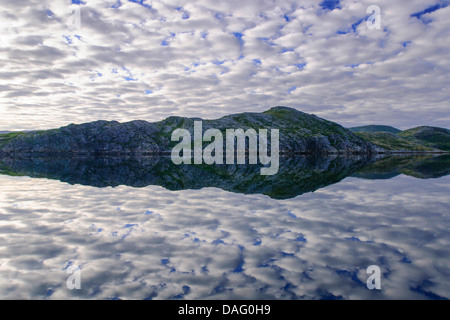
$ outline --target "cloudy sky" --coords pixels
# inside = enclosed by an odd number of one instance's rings
[[[103,119],[123,122],[136,119],[155,121],[174,115],[209,118],[245,111],[258,112],[279,105],[289,106],[349,126],[375,123],[392,125],[404,129],[420,125],[450,126],[449,105],[450,1],[426,0],[374,0],[362,1],[346,0],[334,1],[312,0],[200,0],[196,1],[174,0],[49,1],[1,0],[0,23],[0,130],[42,129]],[[369,28],[367,8],[372,4],[380,7],[381,29]]]

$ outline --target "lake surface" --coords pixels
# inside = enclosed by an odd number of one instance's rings
[[[168,159],[150,158],[38,158],[0,159],[0,299],[445,299],[450,298],[450,156],[402,157],[371,159],[362,157],[334,158],[294,158],[281,160],[279,173],[274,176],[260,177],[258,166],[174,166]],[[381,270],[381,290],[369,290],[366,285],[367,267],[377,264]],[[66,280],[76,274],[80,276],[80,289],[69,289]]]

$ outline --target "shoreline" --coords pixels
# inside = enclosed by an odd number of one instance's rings
[[[52,152],[16,153],[6,153],[0,151],[0,158],[21,157],[68,157],[171,157],[171,152],[167,151],[161,151],[135,152]],[[416,156],[425,155],[441,155],[450,154],[450,151],[397,151],[361,152],[351,152],[353,151],[345,152],[329,152],[325,151],[313,152],[304,151],[296,152],[279,151],[279,155],[283,157],[308,156],[316,156],[320,157],[335,156],[360,156],[395,155]],[[248,151],[244,154],[248,155]]]

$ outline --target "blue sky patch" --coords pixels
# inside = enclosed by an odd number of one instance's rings
[[[322,8],[328,10],[341,9],[340,2],[339,0],[325,0],[319,4]]]
[[[243,253],[244,248],[241,246],[239,246],[240,251],[240,256],[238,264],[233,271],[233,273],[239,273],[243,272],[244,269],[243,268],[244,262],[245,264]]]
[[[72,40],[70,36],[64,36],[63,34],[63,38],[67,41],[65,43],[70,45],[71,43],[72,45]]]
[[[244,42],[242,38],[243,36],[243,34],[238,32],[234,32],[233,34],[238,41],[241,47],[242,45],[243,47]]]
[[[403,263],[411,264],[412,262],[410,259],[405,256],[401,261]]]
[[[216,244],[214,245],[221,244],[225,244],[225,242],[224,241],[220,239],[217,239],[213,241],[212,244]]]
[[[422,17],[425,15],[446,7],[449,5],[449,1],[443,1],[443,2],[429,7],[421,11],[414,13],[409,16],[414,17],[420,20],[425,24],[432,22],[432,19],[428,17]]]
[[[145,3],[145,0],[127,0],[130,2],[138,4],[146,8],[150,9],[153,7],[150,5]]]
[[[362,18],[356,22],[351,25],[352,30],[355,32],[356,32],[357,27],[365,20],[367,20],[368,16],[363,18]]]
[[[370,16],[368,15],[362,18],[361,18],[355,22],[349,27],[348,27],[345,29],[341,29],[336,32],[336,33],[340,35],[344,35],[352,32],[356,33],[357,29],[358,26]]]
[[[260,37],[256,39],[258,39],[258,40],[263,42],[271,46],[275,46],[277,45],[273,42],[272,42],[270,38],[264,37]]]
[[[176,7],[175,10],[181,12],[182,14],[182,19],[185,20],[190,18],[190,16],[188,12],[183,9],[183,7]]]
[[[219,20],[223,20],[224,19],[224,15],[221,13],[216,13],[215,16],[215,18]]]
[[[293,241],[302,242],[307,242],[307,239],[302,235],[298,237]]]
[[[189,294],[190,292],[191,291],[189,286],[183,286],[182,289],[183,292],[173,297],[175,299],[184,299],[185,295]]]
[[[117,9],[121,7],[122,5],[121,1],[119,0],[114,4],[110,6],[112,7],[109,8]]]
[[[344,238],[347,240],[358,242],[363,242],[358,238],[353,236],[351,237]]]

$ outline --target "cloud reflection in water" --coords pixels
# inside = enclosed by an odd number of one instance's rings
[[[141,188],[125,186],[100,188],[68,184],[53,180],[5,176],[1,175],[0,183],[0,298],[51,299],[77,298],[109,299],[207,299],[400,299],[449,298],[450,294],[450,218],[448,198],[450,177],[423,180],[401,175],[388,180],[365,180],[350,176],[339,183],[291,199],[277,200],[264,195],[243,195],[214,188],[174,191],[151,185]],[[380,265],[382,272],[382,289],[371,291],[366,288],[366,268],[373,264]],[[67,268],[72,265],[81,266],[82,290],[70,290],[66,288]]]

